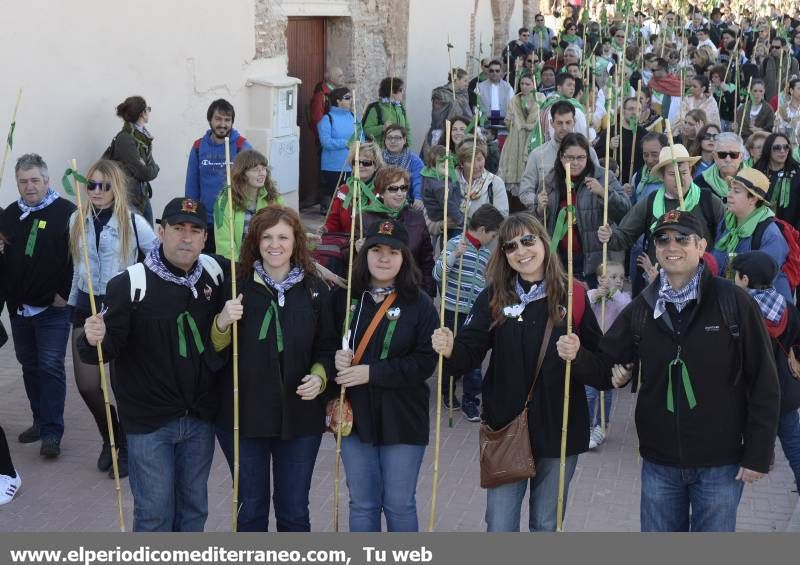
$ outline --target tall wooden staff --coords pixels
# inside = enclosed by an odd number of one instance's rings
[[[749,119],[749,115],[748,102],[752,104],[750,101],[752,81],[752,74],[748,81],[747,91],[745,95],[745,100],[742,106],[742,113],[741,120],[739,126],[738,135],[741,137],[743,129],[743,125],[745,121]]]
[[[735,45],[728,62],[726,68],[725,74],[722,81],[723,88],[727,80],[730,68],[734,58],[734,56],[738,62],[738,47],[740,38],[737,34]]]
[[[449,72],[452,91],[454,105],[457,104],[455,84],[455,78],[453,70],[452,57],[452,52],[453,47],[451,39],[448,33],[448,41],[447,45],[449,68]]]
[[[561,442],[557,510],[557,531],[563,532],[564,496],[565,484],[567,435],[569,408],[569,399],[571,375],[571,361],[566,361]],[[570,163],[565,166],[565,175],[567,199],[567,231],[568,295],[566,319],[566,335],[572,334],[573,288],[573,258],[572,247],[573,243],[572,228],[573,217],[572,212],[572,205]]]
[[[438,360],[437,375],[437,393],[434,462],[433,479],[429,521],[428,528],[429,532],[434,531],[438,485],[440,447],[441,439],[441,417],[443,370],[443,356],[440,352]],[[447,275],[447,253],[446,249],[448,230],[448,208],[449,180],[450,176],[449,169],[450,145],[451,121],[445,120],[445,141],[447,170],[444,183],[443,247],[442,264],[442,278],[441,282],[442,294],[440,305],[440,328],[444,328],[445,310],[445,302],[444,295],[446,291]],[[451,406],[452,408],[452,375],[450,381]],[[458,311],[458,303],[456,303],[456,316]]]
[[[121,532],[125,532],[125,525],[122,501],[117,452],[115,442],[105,365],[102,348],[102,342],[99,341],[96,346],[100,376],[100,381],[104,402],[107,427],[112,458],[112,465],[117,499],[119,527]],[[74,190],[77,202],[78,220],[81,230],[82,253],[87,275],[88,290],[91,313],[93,317],[97,315],[97,310],[93,285],[93,279],[88,254],[88,245],[85,227],[86,220],[82,203],[76,159],[71,159],[71,168],[74,184]]]
[[[352,273],[354,258],[354,249],[356,214],[356,207],[360,207],[360,137],[355,142],[354,176],[353,191],[351,202],[351,222],[346,296],[346,308],[344,325],[345,331],[342,340],[342,349],[349,350],[350,322],[351,311],[350,306],[352,294]],[[334,492],[333,525],[335,533],[339,531],[339,517],[340,465],[343,417],[343,409],[346,389],[342,386],[340,390],[338,406],[338,424],[336,432],[336,449],[334,473]]]
[[[236,532],[239,511],[238,498],[240,462],[239,439],[239,400],[238,345],[238,324],[235,320],[232,325],[232,358],[233,388],[233,425],[234,447],[233,478],[233,509],[231,521],[232,532]],[[226,186],[228,203],[227,210],[229,228],[230,254],[231,299],[235,300],[237,296],[235,248],[234,217],[231,179],[230,138],[225,136],[225,150]]]
[[[8,155],[9,151],[12,149],[13,137],[18,109],[22,95],[22,90],[20,87],[17,97],[11,122],[9,128],[9,132],[7,137],[2,159],[0,166],[0,186],[1,186]]]
[[[668,137],[670,150],[670,156],[674,170],[676,182],[676,189],[678,193],[679,204],[680,210],[685,210],[684,203],[683,187],[678,164],[674,152],[674,141],[671,129],[670,121],[666,118],[665,122],[666,126],[666,132]]]
[[[778,69],[777,83],[778,91],[777,89],[778,104],[779,106],[781,101],[780,98],[781,93],[783,90],[781,79],[782,79],[782,70],[784,54],[785,48],[782,46],[780,50],[780,53]]]
[[[603,225],[608,225],[608,197],[609,175],[609,168],[608,165],[605,169],[604,182],[603,205]],[[605,393],[602,389],[600,392],[600,406],[601,428],[605,434],[606,429],[606,417],[604,403]],[[602,332],[605,333],[606,297],[601,298],[601,314],[600,327]],[[608,248],[607,243],[603,243],[602,250],[602,271],[604,276],[606,275],[607,263],[607,256]],[[609,163],[610,129],[606,133],[605,156],[605,161],[607,165]],[[620,136],[620,148],[622,142]]]
[[[639,127],[638,126],[638,121],[641,109],[640,106],[640,99],[642,84],[642,82],[640,78],[637,85],[636,104],[636,116],[634,124],[632,143],[631,160],[629,172],[629,183],[632,181],[634,172],[635,158],[637,135]]]

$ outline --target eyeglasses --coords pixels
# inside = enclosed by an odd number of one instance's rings
[[[399,192],[397,191],[408,192],[409,188],[409,185],[405,184],[401,184],[403,185],[396,185],[388,186],[386,187],[386,191],[390,193],[396,193]]]
[[[489,72],[492,73],[500,73],[502,72],[501,69],[489,69]]]
[[[514,252],[518,249],[518,245],[520,244],[524,247],[531,247],[535,245],[539,238],[534,235],[529,234],[521,237],[517,240],[513,240],[502,243],[501,250],[506,254],[510,254]]]
[[[385,140],[390,141],[403,141],[405,138],[403,136],[397,135],[390,135],[392,136],[387,136],[386,135]]]
[[[101,189],[105,192],[110,191],[112,186],[110,182],[100,182],[89,180],[87,183],[87,191],[95,191]]]
[[[791,147],[790,146],[789,144],[774,144],[772,147],[772,151],[778,151],[780,152],[785,151],[789,151]]]
[[[370,167],[374,166],[375,162],[372,160],[359,160],[359,165],[363,167]]]
[[[734,159],[734,160],[739,158],[741,154],[739,151],[719,151],[715,153],[719,159],[723,160],[727,158]]]
[[[706,133],[702,138],[704,140],[716,140],[717,138],[717,134]]]
[[[342,100],[351,100],[351,98],[352,98],[350,94],[347,94],[342,97]]]
[[[772,44],[771,49],[775,50],[776,49],[781,49],[782,46],[780,45],[773,45]]]
[[[561,159],[569,163],[576,162],[583,162],[587,161],[587,154],[581,155],[561,155]]]
[[[654,240],[656,247],[662,248],[668,246],[673,241],[683,248],[689,246],[692,241],[693,235],[678,234],[674,236],[669,236],[671,235],[663,233],[656,236]]]

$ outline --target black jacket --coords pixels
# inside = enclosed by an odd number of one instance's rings
[[[272,320],[264,340],[259,339],[263,321],[271,303],[277,300],[277,295],[263,283],[257,274],[239,282],[237,291],[243,295],[244,315],[238,326],[239,352],[239,404],[240,430],[244,437],[258,438],[273,437],[287,439],[323,433],[325,422],[324,405],[325,393],[310,401],[301,399],[296,390],[315,363],[322,363],[330,384],[335,376],[333,357],[339,343],[327,286],[315,276],[306,273],[304,279],[286,292],[284,306],[279,308],[284,350],[279,354],[277,348],[276,322]],[[233,423],[232,369],[229,364],[220,385],[221,402],[218,423],[229,429]]]
[[[784,220],[796,229],[800,228],[800,167],[787,171],[790,178],[789,202],[786,208],[776,205],[775,212],[778,218]],[[767,171],[762,171],[767,175],[770,180],[770,187],[768,193],[768,198],[772,200],[777,198],[774,194],[778,186],[778,182],[782,179],[781,173],[788,174],[784,171],[772,171],[767,167]]]
[[[0,236],[6,239],[5,251],[0,256],[0,271],[2,278],[2,293],[5,297],[10,315],[14,317],[20,305],[45,306],[52,304],[56,294],[66,300],[69,296],[72,282],[73,269],[69,245],[69,219],[76,207],[66,198],[59,198],[41,210],[32,212],[23,220],[18,220],[22,212],[16,202],[8,206],[0,215]],[[37,222],[36,234],[32,234],[34,222]]]
[[[787,304],[786,314],[787,318],[786,327],[780,335],[772,338],[773,348],[780,386],[780,396],[781,402],[780,411],[781,415],[796,410],[800,407],[800,380],[794,377],[789,367],[787,355],[790,350],[800,344],[800,316],[796,307],[792,304]]]
[[[354,416],[354,431],[363,442],[378,445],[403,444],[427,445],[429,436],[429,388],[426,381],[433,373],[438,357],[431,345],[432,332],[439,326],[438,315],[429,297],[420,291],[415,301],[409,302],[397,299],[392,307],[400,310],[387,358],[381,361],[380,356],[389,323],[387,316],[382,319],[366,349],[360,364],[369,365],[369,380],[367,384],[348,388],[346,394],[352,405]],[[379,307],[369,294],[365,293],[356,306],[351,319],[351,349],[355,350],[363,334]],[[339,305],[337,312],[344,313],[344,292],[337,293]],[[336,327],[344,327],[340,321]]]
[[[527,305],[520,318],[508,318],[500,325],[490,330],[491,322],[490,302],[491,288],[486,288],[478,297],[462,329],[458,332],[450,359],[446,363],[447,374],[461,374],[480,366],[487,352],[492,350],[488,368],[484,377],[482,387],[483,420],[496,430],[505,426],[521,413],[534,378],[534,372],[547,320],[547,299],[538,300]],[[565,332],[565,323],[553,328],[540,375],[534,389],[528,415],[529,430],[534,457],[560,457],[560,450],[564,395],[565,363],[558,355],[555,343]],[[611,388],[610,380],[598,371],[594,373],[587,372],[577,378],[574,372],[570,384],[569,414],[567,438],[567,455],[579,454],[588,450],[589,432],[588,407],[583,384],[603,389]],[[580,326],[574,329],[587,347],[594,348],[602,334],[586,298],[584,298],[585,308]]]
[[[761,472],[768,472],[776,438],[779,408],[778,380],[771,345],[758,307],[745,291],[734,288],[741,336],[736,344],[723,319],[718,300],[713,293],[713,277],[706,268],[702,276],[697,301],[691,301],[680,313],[669,303],[664,314],[654,321],[653,312],[660,283],[657,279],[627,306],[601,340],[598,354],[582,346],[573,366],[576,374],[586,375],[609,374],[612,364],[634,362],[635,350],[633,334],[637,326],[633,319],[637,304],[645,303],[640,345],[641,380],[635,416],[642,456],[658,464],[687,468],[739,464],[746,468]],[[673,370],[674,413],[667,410],[668,366],[678,353],[686,364],[697,403],[693,410],[689,407],[679,368]]]
[[[102,347],[105,361],[113,361],[112,383],[118,403],[118,410],[126,431],[133,433],[151,433],[175,418],[187,415],[211,421],[216,416],[218,401],[215,392],[218,371],[223,368],[225,359],[214,351],[210,336],[211,325],[215,316],[222,308],[226,299],[223,286],[218,286],[205,269],[196,286],[198,297],[194,298],[189,288],[163,280],[145,267],[147,289],[143,299],[132,304],[130,297],[130,277],[126,270],[109,281],[105,300],[108,310],[104,317],[107,332]],[[178,316],[186,311],[190,313],[195,322],[203,344],[203,352],[199,353],[186,320],[183,324],[186,341],[186,358],[179,355]],[[79,355],[84,362],[94,364],[98,362],[96,348],[89,345],[83,333],[78,341]],[[213,255],[227,273],[227,259]],[[185,274],[165,261],[166,265],[177,275]]]

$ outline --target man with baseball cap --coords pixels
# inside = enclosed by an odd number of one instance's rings
[[[667,212],[679,208],[678,184],[675,172],[677,166],[684,203],[683,209],[695,216],[699,221],[701,228],[700,234],[707,242],[715,242],[717,227],[722,220],[724,209],[722,201],[708,189],[702,188],[692,181],[692,167],[701,157],[692,157],[683,145],[677,144],[672,148],[668,146],[662,148],[659,157],[659,161],[651,170],[650,175],[662,178],[662,187],[636,203],[618,225],[599,226],[597,233],[601,243],[607,243],[610,250],[628,250],[643,234],[645,238],[645,251],[646,255],[636,259],[640,267],[656,261],[656,249],[649,243],[657,220]],[[637,276],[633,277],[634,296],[646,285],[642,272],[637,272]]]
[[[636,412],[636,425],[643,459],[640,514],[642,531],[734,531],[743,485],[758,480],[768,472],[774,448],[779,414],[779,390],[772,348],[757,305],[746,292],[727,280],[713,276],[701,261],[706,245],[703,222],[691,212],[672,210],[660,217],[653,231],[656,256],[662,268],[659,275],[618,317],[601,341],[596,354],[580,347],[580,339],[573,334],[560,337],[557,347],[562,358],[573,360],[573,374],[580,378],[599,371],[607,373],[613,386],[622,387],[630,380],[635,361],[640,361],[640,378]],[[612,369],[616,363],[630,369]]]
[[[241,314],[238,301],[224,309],[223,284],[226,261],[220,257],[201,255],[206,238],[207,221],[206,208],[201,201],[188,198],[175,198],[165,206],[158,232],[162,244],[150,252],[144,260],[119,274],[109,282],[103,311],[86,320],[79,350],[81,358],[88,363],[98,363],[96,344],[101,343],[105,360],[115,362],[112,384],[118,401],[119,415],[127,432],[130,485],[134,500],[134,531],[202,531],[207,517],[207,483],[214,450],[213,420],[218,409],[214,391],[217,371],[225,364],[212,345],[210,334],[217,313],[230,318]]]

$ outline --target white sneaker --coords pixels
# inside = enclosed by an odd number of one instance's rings
[[[592,427],[590,434],[589,449],[594,449],[602,443],[605,439],[605,435],[600,425],[596,425],[593,429]]]
[[[13,478],[7,475],[0,475],[0,506],[11,502],[21,486],[21,476],[18,471],[15,478]]]

